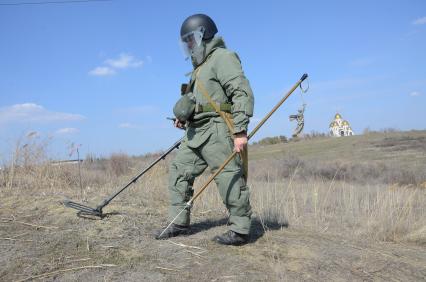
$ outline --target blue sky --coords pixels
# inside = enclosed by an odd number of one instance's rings
[[[229,48],[238,53],[255,95],[255,115],[251,123],[251,128],[267,113],[290,87],[306,72],[310,75],[310,91],[302,97],[307,104],[305,115],[305,132],[327,132],[329,123],[337,111],[350,122],[355,133],[361,133],[366,128],[377,130],[391,127],[403,130],[426,129],[426,4],[424,0],[413,1],[160,1],[115,0],[102,2],[64,4],[0,6],[0,159],[8,158],[17,140],[35,130],[40,141],[50,137],[52,158],[67,158],[68,147],[71,142],[82,144],[80,152],[106,156],[116,151],[136,155],[168,148],[181,136],[182,132],[172,127],[166,116],[172,116],[172,108],[179,95],[180,84],[187,80],[184,74],[192,70],[179,47],[179,32],[181,23],[186,17],[195,13],[206,13],[214,19]],[[259,132],[253,140],[274,135],[290,136],[295,124],[289,122],[288,115],[295,113],[302,103],[299,93],[295,93]],[[0,0],[0,4],[23,2]]]

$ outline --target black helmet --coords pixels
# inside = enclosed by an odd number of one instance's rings
[[[182,24],[180,32],[181,37],[191,32],[197,31],[196,30],[201,27],[204,27],[204,32],[203,39],[206,40],[211,39],[218,31],[216,25],[212,19],[208,16],[203,14],[196,14],[187,18]]]

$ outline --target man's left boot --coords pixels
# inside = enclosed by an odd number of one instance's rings
[[[167,229],[163,228],[158,229],[153,232],[155,239],[160,240],[166,239],[177,236],[182,235],[189,235],[190,231],[190,230],[189,226],[184,226],[175,224],[171,224]]]
[[[231,245],[238,246],[243,245],[247,243],[249,239],[249,235],[243,234],[238,233],[231,230],[229,230],[223,234],[214,237],[213,240],[214,241],[220,244],[227,245]]]

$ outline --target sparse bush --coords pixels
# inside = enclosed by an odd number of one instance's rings
[[[310,133],[303,134],[302,138],[304,139],[308,139],[325,138],[330,136],[328,134],[315,131],[313,131]]]
[[[390,128],[385,128],[378,130],[372,130],[368,127],[364,129],[363,132],[364,135],[372,134],[385,133],[396,133],[401,131],[399,129],[388,127]]]
[[[268,137],[264,138],[258,141],[259,142],[254,142],[253,145],[270,145],[284,143],[288,142],[287,138],[288,137],[280,135],[282,136]]]
[[[115,153],[110,156],[109,161],[109,168],[111,172],[114,176],[120,176],[128,172],[129,168],[131,164],[129,156],[123,153]]]
[[[393,133],[401,131],[395,128],[383,128],[385,129],[381,129],[380,132],[387,133]]]
[[[86,156],[84,161],[88,163],[94,163],[97,159],[95,155],[96,154],[90,153],[89,152]]]

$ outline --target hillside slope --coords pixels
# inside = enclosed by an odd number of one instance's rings
[[[336,160],[355,162],[360,162],[383,161],[394,163],[398,163],[412,167],[426,168],[426,131],[412,131],[408,132],[371,133],[364,135],[358,135],[341,138],[334,138],[330,137],[324,138],[320,137],[296,142],[292,142],[265,146],[257,145],[251,147],[250,154],[251,159],[256,160],[256,159],[275,158],[287,154],[293,154],[305,159],[312,160],[321,160],[325,161]]]

